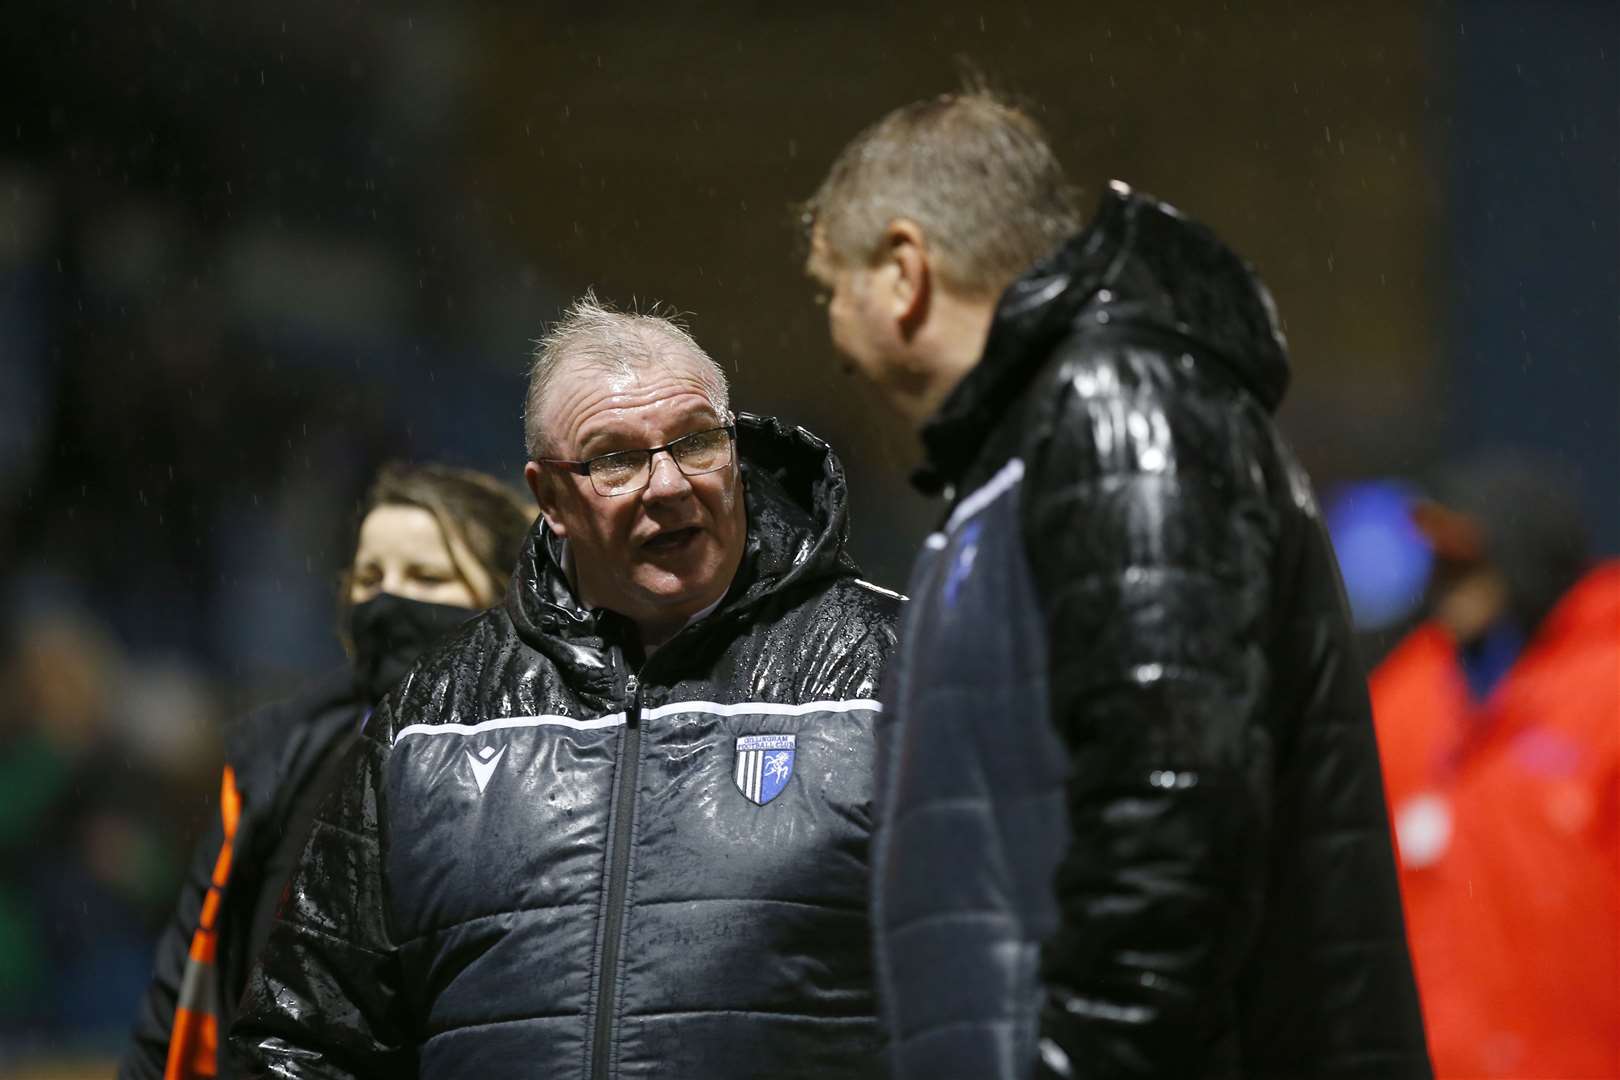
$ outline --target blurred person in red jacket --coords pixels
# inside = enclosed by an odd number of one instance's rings
[[[1371,687],[1412,948],[1437,1077],[1620,1078],[1620,562],[1591,564],[1579,509],[1552,469],[1521,458],[1498,454],[1441,473],[1412,515],[1435,548],[1436,570],[1428,601],[1430,616],[1373,671]]]

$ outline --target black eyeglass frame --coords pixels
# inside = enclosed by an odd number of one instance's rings
[[[591,479],[593,488],[601,498],[612,498],[637,493],[646,489],[652,481],[654,459],[659,452],[668,453],[676,467],[685,477],[699,476],[719,471],[735,461],[737,425],[733,422],[689,433],[661,446],[608,452],[582,461],[550,458],[535,458],[536,463],[550,465]],[[591,464],[607,459],[633,453],[643,453],[647,455],[646,481],[638,487],[608,494],[596,487],[596,480],[590,473]],[[690,472],[683,466],[674,448],[687,441],[712,434],[717,431],[725,431],[730,441],[733,452],[726,462],[714,468]]]

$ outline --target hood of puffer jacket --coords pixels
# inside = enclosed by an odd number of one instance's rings
[[[1048,359],[1053,348],[1073,330],[1074,320],[1088,304],[1114,302],[1132,306],[1123,316],[1137,330],[1145,326],[1180,338],[1273,412],[1283,399],[1290,378],[1285,345],[1271,297],[1250,266],[1207,228],[1185,217],[1177,208],[1114,181],[1109,183],[1092,223],[1014,282],[1000,298],[982,357],[921,431],[928,462],[913,478],[917,486],[929,494],[954,481],[975,458],[985,439]],[[1107,321],[1099,318],[1097,332],[1107,332]]]
[[[785,425],[778,419],[742,413],[737,416],[738,451],[742,466],[747,522],[746,548],[738,573],[720,606],[705,622],[751,619],[767,601],[832,576],[858,574],[857,567],[847,552],[847,485],[842,464],[826,442],[801,427]],[[613,677],[606,646],[625,640],[629,621],[609,610],[585,608],[578,599],[561,564],[561,543],[539,519],[520,557],[504,605],[520,637],[583,685],[606,684]]]

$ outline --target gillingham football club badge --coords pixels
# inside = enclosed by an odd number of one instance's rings
[[[795,735],[752,735],[737,738],[734,778],[737,787],[749,800],[759,805],[765,805],[782,792],[793,772],[795,756]]]

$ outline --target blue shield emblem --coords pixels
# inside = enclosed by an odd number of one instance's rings
[[[752,735],[737,738],[734,778],[737,787],[749,800],[763,806],[782,792],[793,772],[795,757],[795,735]]]

